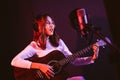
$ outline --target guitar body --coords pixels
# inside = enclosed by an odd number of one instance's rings
[[[63,67],[56,62],[66,57],[59,51],[56,50],[49,53],[49,54],[41,58],[40,58],[36,56],[34,56],[26,60],[29,60],[33,62],[44,63],[44,64],[48,64],[53,66],[54,72],[58,72],[55,74],[55,77],[50,79],[51,80],[67,80],[65,79],[69,76],[67,72],[63,69],[61,71],[61,67]],[[27,69],[15,67],[14,69],[15,79],[18,80],[48,80],[45,76],[40,70],[32,69]]]
[[[89,51],[90,51],[93,45],[91,45],[87,47],[82,50],[77,52],[77,53],[74,54],[69,56],[66,58],[65,57],[60,51],[56,50],[55,50],[51,52],[47,55],[43,57],[40,58],[36,56],[36,55],[26,60],[29,60],[33,62],[44,63],[44,64],[48,64],[52,66],[53,66],[54,71],[55,73],[55,77],[50,79],[51,80],[67,80],[65,79],[69,77],[69,76],[67,72],[62,68],[63,66],[64,65],[75,59],[76,57],[80,57],[82,56]],[[15,67],[14,74],[15,72],[15,79],[18,80],[48,80],[45,76],[40,70],[32,69],[26,69]],[[97,44],[99,46],[107,45],[106,44],[104,41],[100,40],[94,44]]]

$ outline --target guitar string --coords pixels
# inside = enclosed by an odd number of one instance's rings
[[[77,52],[73,55],[69,56],[68,57],[63,59],[60,61],[59,62],[59,63],[61,66],[76,58],[77,57],[78,57],[89,51],[92,47],[92,45],[88,46],[87,48],[83,49],[82,50]]]
[[[73,55],[69,56],[68,57],[63,59],[60,61],[59,62],[60,65],[63,65],[76,58],[77,57],[78,57],[89,51],[91,49],[92,45],[91,45],[86,48],[82,49],[82,50],[77,52]],[[34,75],[35,79],[38,78],[43,79],[43,75],[38,69],[36,73],[38,74],[35,76]]]
[[[37,70],[37,72],[38,78],[44,79],[43,78],[43,74],[39,71],[41,70]]]

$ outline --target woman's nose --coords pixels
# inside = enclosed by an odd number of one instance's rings
[[[52,22],[50,25],[50,28],[54,28],[55,26]]]

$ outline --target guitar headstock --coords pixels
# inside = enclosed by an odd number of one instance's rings
[[[100,39],[102,40],[99,40],[95,43],[99,46],[102,46],[103,47],[107,44],[104,40]],[[110,39],[107,37],[105,37],[105,40],[110,43],[111,43]]]

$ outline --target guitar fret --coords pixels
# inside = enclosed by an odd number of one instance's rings
[[[73,60],[77,57],[81,57],[82,56],[92,48],[92,45],[88,46],[88,47],[83,49],[83,50],[77,52],[72,55],[68,56],[68,57],[63,59],[59,61],[59,63],[61,66],[66,64]]]

